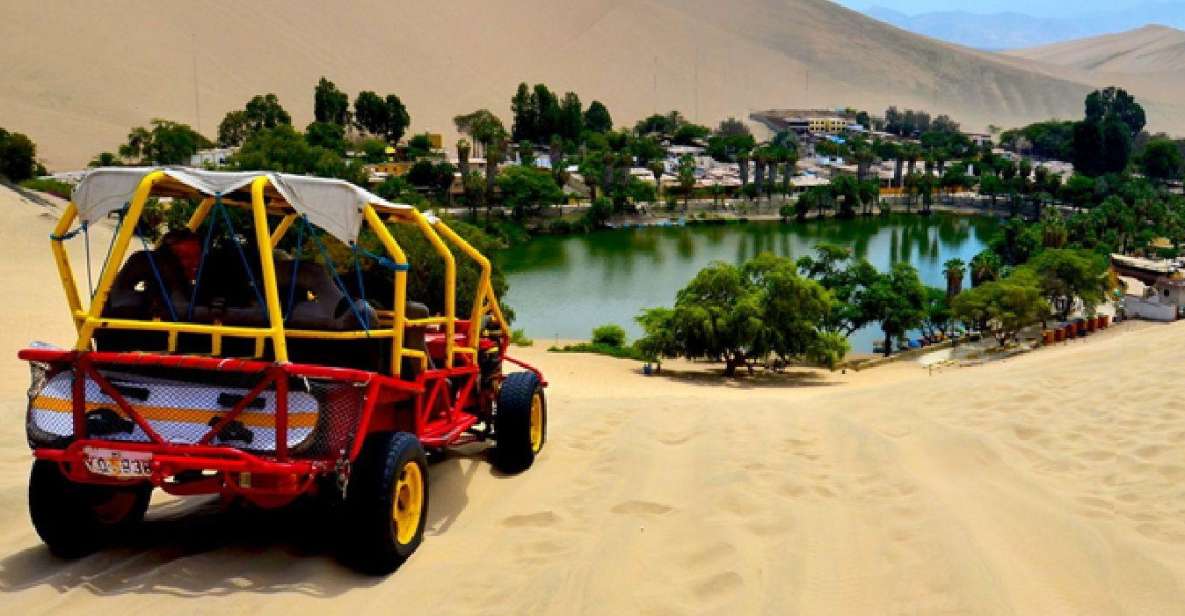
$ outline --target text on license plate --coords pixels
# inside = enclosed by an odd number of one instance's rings
[[[151,475],[152,452],[124,451],[96,448],[87,448],[84,452],[84,464],[88,471],[95,474],[116,477],[146,477]]]

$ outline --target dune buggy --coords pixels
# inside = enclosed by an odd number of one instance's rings
[[[33,368],[26,427],[35,459],[28,490],[32,524],[53,553],[69,557],[87,554],[143,520],[153,488],[179,496],[217,494],[267,508],[283,506],[304,495],[329,498],[344,517],[346,554],[357,568],[380,573],[393,571],[421,544],[427,520],[429,479],[425,453],[475,441],[492,441],[491,460],[501,472],[516,473],[529,468],[544,445],[546,426],[545,380],[538,370],[507,356],[508,328],[492,286],[490,262],[441,220],[340,181],[263,172],[225,173],[173,168],[122,168],[93,170],[78,185],[50,240],[78,337],[73,348],[32,347],[18,353]],[[89,227],[106,218],[116,218],[114,235],[88,298],[79,288],[63,243],[82,232],[89,247]],[[439,298],[408,301],[409,277],[426,264],[410,263],[394,232],[402,227],[436,263],[416,284],[441,291]],[[465,318],[457,318],[458,262],[453,249],[470,259],[472,293]],[[160,241],[151,242],[163,224],[146,214],[150,209],[184,216]],[[505,364],[517,365],[522,371],[503,374]],[[364,228],[371,250],[359,239]]]

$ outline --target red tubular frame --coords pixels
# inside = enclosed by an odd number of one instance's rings
[[[76,373],[72,389],[74,434],[83,436],[63,449],[36,448],[33,453],[36,458],[58,462],[72,482],[123,485],[130,481],[90,474],[82,463],[86,447],[153,453],[149,482],[173,494],[232,493],[243,495],[265,505],[283,503],[298,495],[315,489],[315,476],[336,472],[337,453],[321,458],[293,459],[288,449],[288,378],[301,377],[329,380],[364,388],[357,427],[345,454],[352,463],[360,453],[365,439],[373,432],[394,429],[411,430],[427,448],[444,447],[475,439],[466,432],[479,421],[484,398],[474,394],[481,376],[477,363],[463,357],[461,366],[424,371],[411,382],[368,371],[306,364],[278,364],[253,360],[145,353],[89,352],[39,348],[22,350],[17,354],[23,360],[68,367]],[[144,418],[102,374],[97,366],[147,366],[262,375],[257,383],[194,445],[166,442]],[[255,454],[231,447],[209,445],[218,433],[245,410],[270,385],[275,385],[275,454]],[[86,429],[85,379],[90,378],[146,433],[151,443],[88,439]],[[168,483],[166,479],[185,471],[216,471],[216,476],[184,483]],[[260,476],[259,487],[251,486],[234,476],[246,473]],[[502,358],[543,378],[537,369],[503,354]]]

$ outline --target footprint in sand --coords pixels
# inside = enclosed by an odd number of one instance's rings
[[[1043,433],[1042,429],[1021,425],[1015,425],[1013,427],[1016,437],[1021,440],[1029,440]]]
[[[1146,523],[1137,525],[1137,531],[1147,538],[1163,542],[1176,544],[1185,543],[1185,534],[1165,527],[1165,525],[1152,523]]]
[[[673,511],[672,507],[658,503],[643,501],[632,500],[620,503],[611,508],[611,512],[618,514],[655,515],[662,515]]]
[[[1138,449],[1133,453],[1138,457],[1146,460],[1156,458],[1163,452],[1165,448],[1159,445],[1147,445]]]
[[[701,600],[722,599],[734,593],[743,586],[743,578],[734,571],[726,571],[706,578],[693,585],[693,593]]]
[[[1177,480],[1185,476],[1185,467],[1174,465],[1162,465],[1157,468],[1158,473],[1159,473],[1166,478],[1173,480]]]
[[[687,566],[697,568],[705,567],[716,561],[723,559],[731,558],[736,554],[736,549],[732,544],[724,542],[716,542],[709,545],[705,546],[690,553],[684,560]]]
[[[510,516],[502,520],[502,525],[508,527],[548,527],[553,526],[559,522],[560,518],[552,511],[544,511],[536,513]]]

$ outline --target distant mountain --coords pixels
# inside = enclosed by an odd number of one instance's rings
[[[1006,12],[991,14],[978,14],[965,11],[946,11],[909,15],[890,9],[874,6],[864,11],[869,16],[906,30],[934,38],[984,50],[1001,50],[1026,48],[1134,29],[1152,23],[1185,28],[1185,3],[1173,2],[1152,2],[1121,11],[1081,13],[1062,17],[1037,17],[1015,12]]]
[[[1148,26],[1134,30],[1008,52],[1012,56],[1044,63],[1103,73],[1150,74],[1162,74],[1185,71],[1185,31],[1161,26]]]

